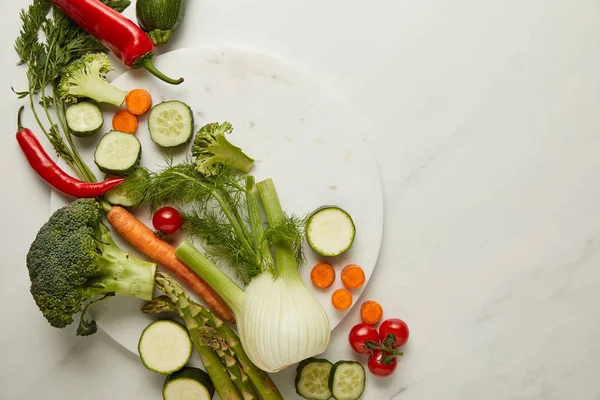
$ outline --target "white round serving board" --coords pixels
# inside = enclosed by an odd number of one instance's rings
[[[352,214],[357,230],[354,246],[347,252],[334,260],[321,257],[307,247],[307,264],[301,268],[301,276],[313,290],[329,316],[333,330],[349,311],[337,311],[331,306],[330,295],[341,286],[340,273],[345,264],[356,263],[363,267],[368,281],[372,274],[379,253],[383,227],[383,209],[382,190],[376,162],[366,141],[369,132],[362,131],[355,118],[334,94],[309,76],[271,56],[251,51],[227,47],[195,47],[168,52],[155,58],[156,66],[171,77],[184,76],[185,82],[177,86],[166,84],[143,70],[128,71],[112,82],[123,90],[142,88],[151,92],[154,104],[169,100],[179,100],[188,104],[193,111],[196,131],[206,123],[228,121],[235,127],[228,139],[257,160],[252,172],[258,181],[269,177],[273,179],[285,212],[305,215],[323,205],[337,205]],[[137,344],[142,330],[155,318],[139,312],[143,301],[137,299],[114,297],[91,307],[90,313],[107,334],[131,352],[137,354]],[[141,165],[153,169],[164,165],[165,151],[150,141],[145,115],[140,120],[137,136],[143,145]],[[337,273],[335,284],[327,290],[317,290],[310,282],[309,274],[313,265],[321,261],[331,262]],[[104,176],[93,164],[93,152],[101,134],[76,141],[83,158],[100,179]],[[64,205],[72,199],[53,191],[51,198],[52,211]],[[113,107],[104,107],[105,123],[102,133],[110,131],[112,117],[117,110]],[[132,250],[130,245],[114,233],[115,242],[124,249]],[[148,211],[137,211],[137,216],[151,227]],[[185,156],[189,145],[174,152],[176,162]],[[366,284],[353,292],[355,306]],[[201,365],[196,355],[191,364]],[[177,246],[180,237],[172,243]],[[136,250],[131,252],[142,257]]]

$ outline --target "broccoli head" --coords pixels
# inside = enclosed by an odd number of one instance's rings
[[[84,321],[85,306],[95,297],[115,295],[134,296],[144,300],[152,300],[156,265],[136,258],[117,247],[112,238],[109,229],[101,220],[99,205],[94,199],[79,199],[57,210],[41,228],[30,247],[26,260],[31,283],[30,291],[37,305],[44,316],[53,327],[63,328],[73,323],[73,315],[83,310],[78,334],[83,335],[94,333],[96,329],[95,323]]]
[[[66,102],[74,103],[78,102],[79,98],[88,98],[100,102],[108,103],[119,106],[125,101],[127,92],[121,90],[109,83],[106,79],[105,75],[112,70],[110,60],[106,54],[102,53],[88,53],[72,63],[62,71],[62,77],[59,83],[58,88],[59,95],[62,100]]]
[[[231,133],[233,129],[232,125],[227,121],[222,123],[211,123],[206,125],[199,130],[196,136],[192,149],[192,154],[195,158],[197,171],[206,176],[211,176],[217,174],[219,165],[226,165],[235,168],[244,172],[248,172],[254,164],[254,160],[245,154],[240,148],[233,145],[226,139],[225,135]]]

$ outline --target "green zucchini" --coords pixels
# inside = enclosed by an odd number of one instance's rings
[[[300,362],[296,370],[295,386],[297,394],[306,399],[311,400],[327,400],[331,398],[332,394],[328,386],[331,368],[333,364],[325,359],[310,358]]]
[[[358,400],[363,394],[365,387],[365,371],[363,366],[359,363],[355,361],[339,361],[332,366],[329,378],[329,388],[335,400]]]
[[[125,175],[134,170],[139,163],[141,156],[141,144],[135,135],[113,130],[103,136],[96,148],[94,155],[94,159],[95,163],[102,172],[115,175]]]
[[[306,234],[307,240],[311,248],[322,256],[337,256],[350,249],[355,239],[356,229],[353,220],[347,212],[336,206],[325,206],[314,211],[309,217],[306,226]]]
[[[174,321],[168,320],[158,320],[147,326],[142,333],[138,345],[138,351],[142,362],[146,368],[154,372],[167,375],[179,370],[188,363],[192,353],[193,346],[188,331],[180,324]]]
[[[94,135],[100,130],[104,123],[103,115],[99,107],[91,102],[83,101],[71,106],[66,109],[65,115],[68,127],[73,135],[79,137],[88,137]]]
[[[145,31],[156,46],[161,46],[167,43],[171,37],[174,30],[178,28],[182,21],[185,13],[185,0],[137,0],[136,5],[136,15],[139,26]]]
[[[162,394],[164,400],[210,400],[214,396],[215,388],[208,374],[202,370],[194,367],[185,367],[180,370],[169,375],[166,379],[163,388]]]
[[[148,118],[148,127],[151,140],[161,147],[170,148],[178,146],[189,142],[192,138],[194,121],[192,111],[188,105],[180,101],[174,100],[165,101],[155,105],[150,111]]]

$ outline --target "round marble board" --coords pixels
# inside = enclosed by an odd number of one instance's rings
[[[330,319],[333,330],[349,311],[337,311],[331,306],[330,297],[334,290],[341,287],[340,273],[345,264],[356,263],[363,267],[368,281],[374,269],[380,248],[383,226],[383,210],[382,191],[377,165],[354,115],[347,110],[335,95],[310,77],[287,64],[267,55],[229,47],[195,47],[168,52],[155,58],[155,65],[169,76],[186,78],[179,86],[168,85],[142,70],[129,71],[112,82],[124,91],[142,87],[151,93],[154,104],[169,100],[180,100],[189,105],[194,113],[195,131],[207,123],[229,121],[235,129],[228,139],[257,161],[252,172],[258,181],[269,177],[273,179],[285,212],[305,215],[323,205],[337,205],[349,212],[356,224],[357,232],[353,247],[339,258],[327,259],[319,256],[307,247],[307,262],[301,269],[301,275],[323,305]],[[155,318],[139,312],[143,301],[133,298],[114,297],[91,307],[90,313],[105,332],[129,351],[137,354],[137,345],[141,332]],[[166,151],[150,141],[145,115],[140,120],[137,136],[142,144],[142,165],[151,169],[164,166]],[[334,285],[326,290],[318,290],[310,282],[310,269],[319,261],[329,262],[336,268],[337,276]],[[77,139],[77,145],[85,162],[92,167],[98,178],[105,177],[93,163],[93,153],[101,133],[91,138]],[[50,209],[54,210],[73,200],[53,191]],[[112,115],[116,112],[114,107],[104,107],[105,121],[102,133],[110,131]],[[182,160],[189,149],[189,145],[174,151],[174,162]],[[151,227],[150,215],[147,210],[139,210],[135,214]],[[133,249],[115,233],[115,242],[124,249]],[[353,291],[355,306],[366,283],[362,288]],[[196,356],[190,363],[201,365]],[[173,244],[178,245],[179,237]]]

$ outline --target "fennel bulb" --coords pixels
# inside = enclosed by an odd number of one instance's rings
[[[301,278],[292,246],[285,239],[271,237],[269,241],[275,253],[275,268],[265,270],[252,279],[244,291],[188,241],[184,241],[177,249],[176,256],[210,284],[230,307],[236,318],[241,343],[253,363],[266,372],[278,372],[291,365],[324,352],[330,341],[330,324],[327,314],[310,289]],[[285,218],[271,179],[258,183],[255,187],[250,176],[247,195],[249,207],[257,207],[259,194],[270,226],[275,226]],[[253,236],[261,238],[265,236],[257,208],[249,210]],[[264,248],[263,257],[271,257],[267,241]]]

